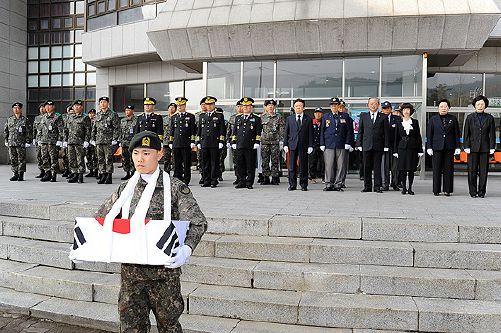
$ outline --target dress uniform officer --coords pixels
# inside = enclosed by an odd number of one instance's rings
[[[464,134],[464,150],[468,155],[468,176],[469,192],[471,197],[477,197],[484,198],[486,193],[489,157],[495,153],[495,123],[492,115],[485,113],[485,109],[489,106],[489,101],[485,96],[479,95],[473,99],[472,104],[475,108],[475,112],[467,116],[465,122],[463,134]]]
[[[382,167],[383,183],[383,191],[388,191],[391,184],[393,190],[398,191],[399,177],[398,166],[397,168],[398,161],[393,155],[396,151],[393,151],[394,147],[394,141],[396,133],[396,124],[397,120],[401,120],[399,116],[395,116],[392,114],[393,110],[392,105],[389,101],[384,101],[381,105],[382,113],[386,115],[387,117],[389,128],[389,151],[383,153],[383,163]],[[389,177],[391,172],[391,178]]]
[[[232,148],[238,152],[238,160],[239,182],[235,188],[245,188],[252,189],[255,177],[256,161],[256,151],[259,146],[261,139],[262,126],[260,117],[252,113],[254,100],[249,97],[243,97],[240,101],[243,109],[243,113],[236,117],[233,129],[232,142]]]
[[[426,153],[432,158],[433,180],[433,192],[436,197],[443,191],[445,196],[449,196],[453,191],[454,170],[453,155],[460,156],[460,132],[458,120],[454,115],[449,114],[450,102],[446,99],[441,99],[438,104],[438,115],[434,115],[429,121],[427,129]]]
[[[195,147],[195,140],[196,132],[195,117],[193,114],[186,112],[186,102],[189,100],[184,97],[178,97],[175,99],[178,106],[178,112],[172,117],[171,124],[171,129],[169,139],[169,146],[173,151],[175,168],[174,166],[174,176],[189,185],[191,178],[191,152]]]
[[[218,184],[219,173],[220,151],[224,146],[225,136],[225,128],[224,117],[222,113],[215,111],[215,102],[217,102],[217,98],[210,96],[205,96],[204,103],[206,108],[206,112],[200,114],[197,135],[197,148],[201,150],[202,172],[202,178],[203,182],[202,187],[216,187]]]
[[[121,120],[121,127],[120,144],[122,148],[122,162],[123,168],[126,173],[126,175],[120,179],[125,180],[129,179],[134,171],[134,168],[132,160],[131,155],[128,148],[132,138],[133,138],[135,129],[137,124],[137,118],[134,114],[134,105],[127,105],[124,110],[125,116]]]
[[[154,109],[156,104],[156,100],[151,97],[147,97],[143,99],[144,112],[138,115],[136,124],[134,129],[134,133],[138,133],[146,130],[154,132],[158,135],[160,140],[163,141],[163,119],[161,115],[154,112]]]
[[[42,153],[43,165],[45,172],[44,176],[40,180],[43,182],[51,181],[52,182],[56,182],[58,163],[58,154],[57,147],[62,147],[62,142],[64,134],[64,124],[59,114],[55,114],[55,106],[53,100],[47,100],[44,104],[46,111],[42,123],[42,134],[39,141],[42,148]]]
[[[199,184],[203,184],[204,180],[202,164],[202,158],[201,149],[196,148],[196,157],[197,163],[196,167],[200,174],[200,177]],[[203,97],[199,103],[200,107],[200,112],[195,115],[195,122],[197,130],[198,132],[199,122],[200,116],[206,112],[207,110],[205,102],[205,97]]]
[[[150,331],[151,324],[149,318],[150,310],[154,313],[159,333],[182,333],[182,328],[178,320],[184,309],[184,304],[180,285],[181,266],[187,262],[192,252],[200,241],[207,228],[207,222],[205,217],[187,185],[175,178],[170,179],[170,188],[164,188],[164,177],[169,177],[167,173],[159,172],[159,161],[162,157],[162,143],[157,134],[149,131],[144,131],[134,136],[129,147],[139,177],[134,177],[120,185],[95,213],[95,217],[105,217],[119,199],[124,200],[121,195],[127,195],[124,201],[129,202],[129,217],[138,214],[142,211],[146,220],[164,220],[165,209],[168,209],[167,216],[170,220],[178,220],[191,221],[184,243],[180,248],[173,260],[161,266],[151,265],[121,264],[121,270],[120,291],[118,305],[120,324],[120,332],[130,332],[145,333]],[[146,198],[148,189],[148,181],[157,176],[152,195]],[[133,192],[128,194],[124,190],[129,181],[136,181]],[[170,207],[164,207],[164,196],[169,196]],[[139,209],[145,206],[144,210]]]
[[[26,170],[26,148],[30,146],[31,140],[26,118],[22,114],[23,103],[16,102],[12,106],[13,115],[8,118],[5,124],[4,128],[5,146],[8,147],[13,175],[10,179],[10,181],[23,181]]]
[[[225,162],[228,152],[227,148],[225,144],[226,140],[227,121],[225,118],[224,128],[223,126],[224,137],[223,146],[220,150],[219,171],[218,181],[223,181],[223,174],[226,170],[225,166]],[[222,108],[218,107],[217,106],[215,111],[224,115],[224,112]]]
[[[72,105],[73,113],[67,117],[65,125],[65,136],[63,146],[67,147],[69,166],[71,174],[68,180],[69,183],[83,183],[83,174],[85,171],[85,149],[89,147],[90,136],[91,132],[91,121],[87,116],[83,114],[83,101],[79,100],[75,100]]]
[[[98,184],[112,184],[113,162],[113,155],[120,136],[120,119],[118,115],[109,108],[109,98],[105,96],[99,98],[99,106],[100,110],[96,116],[94,124],[91,134],[91,144],[96,145],[97,159],[100,176],[98,176]]]
[[[172,169],[173,163],[172,150],[169,146],[169,141],[171,121],[172,117],[176,113],[177,109],[177,105],[174,103],[169,103],[167,113],[163,120],[164,130],[163,139],[164,161],[164,170],[169,174]]]
[[[90,144],[88,148],[86,148],[86,152],[87,168],[90,172],[84,177],[97,177],[98,173],[96,150],[96,148],[94,145]],[[92,109],[89,110],[87,114],[91,122],[91,132],[92,134],[92,129],[94,126],[95,118],[96,114],[96,110],[92,108]]]
[[[43,168],[43,162],[42,158],[41,145],[39,144],[39,140],[41,136],[42,126],[43,117],[45,113],[45,108],[43,103],[39,105],[39,114],[35,118],[33,124],[33,144],[36,148],[37,165],[41,173],[34,178],[43,178],[45,171]]]
[[[236,104],[235,113],[231,115],[228,121],[226,130],[226,134],[227,148],[231,148],[231,144],[233,135],[233,129],[236,121],[236,117],[242,114],[242,105],[240,99]],[[236,185],[240,183],[240,174],[238,171],[238,152],[236,149],[232,149],[231,154],[232,152],[232,159],[233,167],[236,178],[232,185]]]
[[[262,127],[261,148],[263,179],[262,185],[279,185],[280,153],[284,143],[282,142],[285,126],[284,118],[276,112],[277,101],[273,100],[265,100],[264,104],[265,110],[261,117]]]

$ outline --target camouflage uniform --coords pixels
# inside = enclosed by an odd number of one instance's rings
[[[122,162],[123,168],[126,173],[130,173],[134,170],[134,166],[129,149],[129,145],[131,140],[134,135],[134,129],[136,125],[137,121],[137,116],[133,115],[129,120],[127,117],[122,118],[120,126],[121,130],[120,141],[122,149]]]
[[[42,153],[41,149],[41,145],[39,144],[39,140],[42,134],[42,128],[43,114],[40,114],[35,117],[33,124],[33,144],[36,145],[36,155],[37,159],[38,167],[41,171],[44,171],[43,166]]]
[[[99,171],[101,173],[113,173],[113,162],[114,146],[112,145],[112,141],[118,141],[120,134],[120,117],[115,113],[109,109],[104,112],[98,111],[95,118],[94,125],[92,128],[91,140],[95,141],[96,146],[97,160]]]
[[[228,121],[226,129],[226,141],[231,144],[232,137],[233,133],[233,129],[235,122],[237,114],[236,113],[231,115]],[[232,161],[235,175],[237,179],[236,182],[240,181],[239,180],[238,165],[237,161],[238,159],[238,154],[236,149],[232,149]]]
[[[64,172],[69,173],[70,168],[69,155],[69,149],[67,148],[61,147],[60,152],[60,154],[59,154],[62,159],[63,163],[63,168]],[[64,128],[66,129],[66,125],[69,120],[69,119],[74,113],[75,112],[71,111],[61,115],[61,120],[62,118]]]
[[[261,151],[262,155],[262,168],[264,177],[270,177],[270,175],[275,178],[279,177],[280,157],[280,151],[279,142],[282,140],[284,133],[285,122],[283,117],[276,112],[272,115],[265,111],[261,116],[262,124],[263,127],[261,139],[262,149]],[[271,161],[271,172],[270,169],[270,159]]]
[[[168,174],[172,170],[173,162],[173,158],[172,149],[168,147],[169,143],[169,138],[171,126],[171,117],[172,116],[168,115],[164,117],[163,122],[164,132],[163,136],[164,164],[164,169]]]
[[[93,174],[93,171],[97,171],[97,162],[96,147],[93,145],[89,145],[89,146],[86,150],[87,169]],[[91,133],[94,126],[95,121],[95,117],[94,119],[90,119],[91,127]]]
[[[43,167],[46,172],[50,171],[55,175],[58,165],[58,153],[56,143],[62,141],[64,136],[64,125],[62,120],[59,114],[54,113],[50,114],[46,113],[43,117],[41,134],[39,141],[41,144],[42,149],[42,153]]]
[[[182,329],[178,320],[184,309],[184,303],[181,293],[180,280],[181,268],[170,269],[163,266],[153,266],[130,264],[121,264],[121,286],[118,303],[118,307],[120,318],[120,332],[128,332],[145,333],[150,331],[149,313],[151,309],[155,315],[159,333],[182,333]],[[207,228],[207,222],[188,186],[179,180],[171,177],[171,220],[184,220],[192,222],[186,237],[185,244],[189,246],[194,250]],[[164,210],[163,187],[163,172],[158,178],[156,187],[154,191],[146,217],[148,219],[163,219]],[[96,212],[95,217],[104,217],[110,210],[113,204],[119,197],[127,182],[124,182]],[[139,178],[130,206],[130,211],[132,215],[147,184],[143,179]]]
[[[67,150],[70,170],[72,174],[83,174],[85,171],[85,150],[83,146],[84,142],[90,142],[91,123],[89,117],[82,114],[78,115],[75,113],[66,117],[65,130],[65,140],[68,144]]]
[[[13,115],[7,119],[4,128],[4,134],[6,146],[8,146],[9,154],[11,162],[11,167],[14,174],[17,174],[26,172],[26,144],[31,142],[28,130],[27,119],[21,115],[18,119]]]

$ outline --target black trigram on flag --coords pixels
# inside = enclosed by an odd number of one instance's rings
[[[74,237],[73,250],[76,250],[79,246],[83,245],[86,241],[84,236],[79,226],[74,229]]]
[[[158,242],[157,241],[156,247],[164,252],[166,255],[171,256],[173,251],[179,247],[179,241],[177,233],[176,233],[174,224],[171,222],[168,228],[167,228],[162,236]]]

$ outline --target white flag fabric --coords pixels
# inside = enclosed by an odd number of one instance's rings
[[[144,220],[145,228],[133,228],[129,219],[114,219],[111,236],[104,229],[104,218],[95,218],[77,217],[74,229],[74,242],[69,257],[73,261],[78,261],[128,263],[150,265],[166,265],[172,257],[174,257],[178,249],[183,245],[190,222],[184,221]]]

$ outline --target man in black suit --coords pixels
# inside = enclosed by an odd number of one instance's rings
[[[467,116],[464,129],[464,150],[468,155],[468,174],[469,192],[471,197],[477,197],[484,198],[486,191],[487,177],[488,171],[489,155],[493,155],[495,151],[495,125],[493,116],[484,112],[489,105],[489,101],[485,96],[479,95],[473,99],[472,104],[475,108],[475,112]],[[478,179],[478,188],[477,185],[477,177]]]
[[[313,127],[312,120],[308,115],[304,114],[305,101],[301,99],[296,99],[293,104],[294,108],[294,114],[289,116],[286,120],[284,138],[284,150],[286,154],[290,151],[288,167],[289,191],[296,190],[297,188],[297,163],[299,159],[299,172],[301,191],[307,191],[308,179],[308,154],[313,153]]]
[[[183,181],[188,186],[191,179],[191,152],[195,145],[195,138],[196,132],[195,117],[193,114],[186,112],[186,102],[189,100],[184,97],[177,97],[175,100],[178,107],[178,112],[171,117],[171,124],[169,142],[169,148],[173,151],[174,161],[174,174],[173,176]]]
[[[438,105],[438,115],[432,116],[428,124],[426,148],[427,154],[432,157],[433,180],[433,193],[437,197],[441,192],[443,180],[443,190],[445,196],[449,196],[453,191],[454,168],[453,155],[459,156],[460,152],[460,133],[458,119],[453,115],[449,114],[450,102],[446,99],[441,99]]]
[[[360,113],[359,130],[356,142],[357,149],[362,151],[364,168],[364,188],[361,192],[372,192],[372,173],[374,170],[374,191],[378,193],[382,193],[382,181],[381,168],[383,152],[389,151],[389,126],[387,116],[378,112],[379,104],[379,99],[375,97],[371,97],[368,101],[369,112]]]
[[[392,155],[397,152],[393,151],[395,135],[396,121],[401,117],[392,115],[393,110],[392,105],[389,101],[386,101],[381,104],[382,113],[386,115],[388,123],[389,129],[389,151],[383,153],[383,162],[382,171],[384,179],[382,191],[389,191],[390,184],[394,191],[399,191],[398,185],[399,181],[398,163],[398,159]],[[391,172],[391,178],[389,177]]]
[[[202,187],[210,187],[214,188],[218,185],[219,171],[220,151],[223,147],[223,143],[225,140],[225,128],[224,117],[222,113],[215,110],[215,103],[217,99],[211,96],[206,96],[203,101],[205,105],[206,112],[200,114],[197,135],[197,146],[201,153],[202,181]]]
[[[150,131],[154,132],[158,135],[160,140],[163,141],[163,129],[163,119],[161,115],[154,112],[154,109],[156,104],[156,100],[151,97],[147,97],[143,99],[144,108],[144,112],[137,117],[137,121],[134,127],[134,133],[136,134],[145,131]]]

